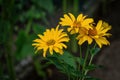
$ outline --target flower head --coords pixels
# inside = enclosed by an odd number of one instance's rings
[[[48,48],[51,55],[53,54],[53,50],[54,51],[58,53],[63,54],[63,48],[67,48],[67,46],[62,42],[68,42],[69,40],[68,36],[64,31],[63,33],[63,29],[58,29],[59,26],[57,26],[56,29],[52,28],[53,29],[47,29],[46,32],[45,31],[43,35],[39,34],[38,35],[39,39],[35,39],[34,42],[36,42],[31,45],[36,47],[34,48],[37,48],[36,52],[40,50],[43,50],[43,57],[46,57],[46,53],[48,50]]]
[[[106,32],[111,29],[111,26],[108,25],[108,23],[104,22],[101,20],[100,19],[96,26],[92,25],[91,24],[92,28],[88,29],[84,28],[81,29],[80,33],[77,38],[79,41],[78,43],[81,45],[86,41],[88,41],[88,44],[91,44],[93,42],[93,38],[94,39],[96,43],[97,43],[100,48],[103,46],[101,45],[109,45],[110,44],[108,40],[105,38],[111,35],[112,34]]]
[[[91,28],[91,26],[89,24],[93,22],[93,19],[91,18],[85,18],[87,17],[82,15],[84,14],[79,14],[76,20],[74,16],[74,15],[70,13],[67,14],[69,15],[65,14],[64,13],[64,18],[60,18],[61,22],[58,22],[63,26],[68,26],[67,31],[68,29],[68,32],[72,33],[70,34],[78,33],[81,27],[83,27],[87,29]]]

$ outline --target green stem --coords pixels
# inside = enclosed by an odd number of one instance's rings
[[[82,60],[82,50],[80,45],[80,57]]]
[[[71,47],[72,53],[77,53],[78,49],[77,40],[76,39],[76,35],[72,35],[71,38]]]
[[[83,73],[84,75],[85,70],[86,65],[89,52],[89,44],[87,47],[87,52],[86,53],[84,62],[82,70],[82,75]],[[83,76],[82,79],[83,80],[84,80],[85,77],[84,76],[83,74]]]
[[[35,55],[33,58],[34,64],[36,71],[39,76],[44,78],[45,80],[46,78],[46,76],[43,70],[42,69],[43,66],[40,64],[40,60],[37,58],[35,58]]]
[[[68,72],[68,80],[70,80],[70,76]]]
[[[107,3],[107,0],[103,0],[102,8],[102,12],[104,16],[105,15],[107,11],[107,5],[106,7]]]
[[[63,12],[65,13],[67,10],[67,0],[63,0],[62,3]]]
[[[63,64],[63,62],[59,59],[58,58],[58,63],[61,63],[63,68],[63,71],[67,74],[68,80],[70,80],[71,77],[69,72],[67,66]],[[58,56],[59,58],[59,55],[57,54],[55,54],[57,59]]]
[[[10,78],[10,80],[16,80],[15,69],[14,71],[15,67],[14,69],[13,55],[11,50],[13,50],[11,48],[12,46],[11,42],[13,41],[10,39],[8,43],[7,41],[6,48],[6,58],[8,70]],[[10,36],[10,38],[11,38],[11,37]]]
[[[6,57],[8,70],[10,77],[11,80],[16,80],[15,73],[14,66],[11,53],[10,52],[6,54]]]
[[[80,45],[80,54],[79,57],[80,57],[80,60],[82,59],[82,49],[81,49],[81,45]],[[78,71],[80,71],[80,63],[78,64]],[[77,77],[77,80],[79,80],[79,76]],[[81,62],[81,61],[80,61]]]
[[[94,57],[94,55],[91,55],[90,60],[88,64],[89,65],[91,65],[92,61]],[[86,75],[87,74],[89,70],[87,70],[89,69],[85,70],[84,75]],[[95,49],[96,45],[96,44],[92,47]],[[84,77],[81,79],[84,80]]]
[[[1,19],[3,22],[1,22],[5,24],[4,27],[5,27],[3,31],[5,30],[4,37],[5,35],[4,43],[5,57],[7,65],[7,66],[9,77],[10,80],[16,80],[15,70],[14,66],[13,57],[13,53],[12,49],[13,39],[12,40],[13,35],[13,31],[14,21],[13,17],[14,15],[13,16],[15,9],[14,11],[15,4],[15,0],[2,0],[1,9],[2,9],[1,16],[2,14]]]
[[[1,62],[0,65],[0,79],[4,80],[3,68]]]
[[[76,16],[78,14],[79,4],[79,0],[74,0],[73,5],[73,11]]]
[[[33,18],[29,19],[28,24],[27,22],[26,30],[25,31],[27,35],[30,31],[32,23],[32,19]]]
[[[89,65],[91,65],[94,55],[91,56],[88,66]],[[85,76],[87,74],[89,70],[87,69],[84,74]],[[83,78],[83,80],[84,80],[84,79]]]

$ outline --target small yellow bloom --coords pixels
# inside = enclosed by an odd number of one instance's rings
[[[93,27],[88,30],[84,28],[81,29],[79,33],[80,33],[77,38],[79,40],[78,44],[81,45],[86,41],[88,41],[88,44],[91,44],[93,42],[93,38],[94,39],[96,43],[97,43],[100,48],[103,46],[101,45],[109,45],[110,44],[108,40],[105,38],[111,35],[112,34],[106,32],[111,29],[111,26],[107,24],[109,23],[104,22],[101,20],[100,19],[96,26],[92,26],[94,25],[91,26]]]
[[[36,47],[34,48],[37,48],[36,52],[40,50],[43,50],[43,57],[46,57],[46,53],[49,48],[50,55],[51,54],[52,56],[53,52],[54,51],[58,53],[63,54],[63,48],[67,48],[67,46],[62,42],[68,42],[69,40],[68,36],[64,31],[63,33],[63,29],[58,29],[59,27],[58,25],[55,30],[54,28],[51,29],[47,29],[46,32],[43,33],[43,35],[39,34],[38,33],[39,39],[35,39],[34,42],[36,42],[31,45]]]
[[[64,18],[60,18],[61,22],[58,22],[63,26],[67,26],[70,28],[67,28],[68,32],[72,33],[70,34],[78,33],[81,27],[83,27],[87,29],[91,28],[91,26],[89,24],[93,22],[93,19],[91,18],[85,18],[87,17],[82,15],[84,14],[79,14],[76,20],[74,16],[74,15],[70,13],[67,13],[70,15],[64,14]]]

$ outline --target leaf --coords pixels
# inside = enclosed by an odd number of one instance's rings
[[[20,52],[21,53],[16,53],[16,58],[19,60],[26,58],[28,56],[33,56],[34,55],[34,51],[32,46],[30,45],[32,44],[24,44]]]
[[[79,57],[75,57],[75,58],[78,64],[79,63],[82,67],[84,63],[84,59]]]
[[[26,33],[22,30],[21,30],[18,35],[18,37],[16,41],[16,47],[17,49],[15,55],[17,60],[20,60],[28,56],[33,56],[34,54],[34,48],[32,46],[32,40],[34,39],[35,35],[29,35],[29,36],[25,34]]]
[[[50,56],[46,58],[52,63],[60,70],[64,70],[64,68],[62,64],[56,57]]]
[[[75,70],[77,66],[77,65],[73,56],[73,54],[72,56],[69,52],[65,51],[64,50],[64,54],[59,56],[58,59],[61,59],[59,60],[63,61],[63,63],[67,64],[74,68]]]
[[[28,20],[30,18],[35,19],[39,19],[44,16],[45,16],[45,13],[44,12],[39,10],[38,8],[37,10],[35,6],[32,6],[26,13],[25,15]]]
[[[42,77],[45,78],[46,76],[45,72],[43,70],[43,65],[39,63],[41,62],[37,59],[35,57],[34,60],[34,64],[37,74]]]
[[[85,79],[87,80],[100,80],[100,79],[92,77],[88,77],[88,78]]]
[[[38,7],[41,9],[45,9],[45,10],[49,12],[47,13],[51,13],[49,14],[53,13],[54,9],[53,2],[53,0],[46,0],[48,1],[44,0],[32,0],[32,1],[36,6],[37,4],[37,8]]]
[[[46,29],[46,27],[42,26],[41,26],[38,24],[33,24],[32,29],[33,27],[33,31],[37,34],[42,34]]]
[[[88,65],[86,68],[86,69],[91,70],[93,70],[97,68],[104,68],[100,65],[90,64],[92,65]]]
[[[22,30],[20,30],[17,37],[16,43],[17,51],[15,52],[19,53],[23,46],[23,44],[27,42],[27,37],[26,33]]]
[[[97,48],[92,48],[90,51],[91,56],[92,55],[96,55],[100,50],[100,48],[95,47]]]
[[[97,66],[93,64],[86,66],[86,69],[89,70],[93,70],[97,68]]]
[[[46,13],[43,11],[38,9],[33,5],[30,9],[24,12],[20,15],[19,14],[19,18],[21,22],[25,22],[26,20],[33,19],[41,19],[45,17]]]

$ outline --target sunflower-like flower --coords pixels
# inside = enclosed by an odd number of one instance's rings
[[[76,20],[74,16],[74,15],[70,13],[67,14],[69,15],[65,14],[64,13],[64,18],[60,18],[61,22],[58,23],[61,24],[63,26],[68,26],[67,31],[68,29],[68,32],[72,33],[70,34],[78,33],[81,27],[85,27],[87,29],[91,28],[91,26],[89,24],[93,22],[93,19],[91,18],[85,18],[87,17],[82,15],[84,14],[79,14]]]
[[[36,52],[40,50],[43,50],[43,57],[46,57],[46,54],[48,50],[48,48],[51,55],[52,55],[54,50],[56,53],[63,54],[63,48],[67,48],[67,47],[64,43],[64,42],[68,42],[69,41],[69,37],[68,37],[67,33],[63,32],[63,29],[58,29],[59,27],[58,25],[55,30],[54,28],[51,29],[46,29],[46,31],[42,34],[44,35],[38,34],[38,36],[39,38],[34,40],[35,43],[32,44],[32,46],[35,46],[36,50]]]
[[[105,38],[108,37],[112,34],[106,32],[111,29],[111,27],[108,23],[104,22],[101,20],[99,20],[96,26],[92,25],[92,26],[93,27],[88,30],[84,28],[81,29],[80,33],[77,38],[79,40],[78,44],[81,45],[86,41],[89,43],[87,44],[91,44],[93,41],[94,39],[95,41],[101,49],[102,45],[109,45],[110,44],[108,40]]]

